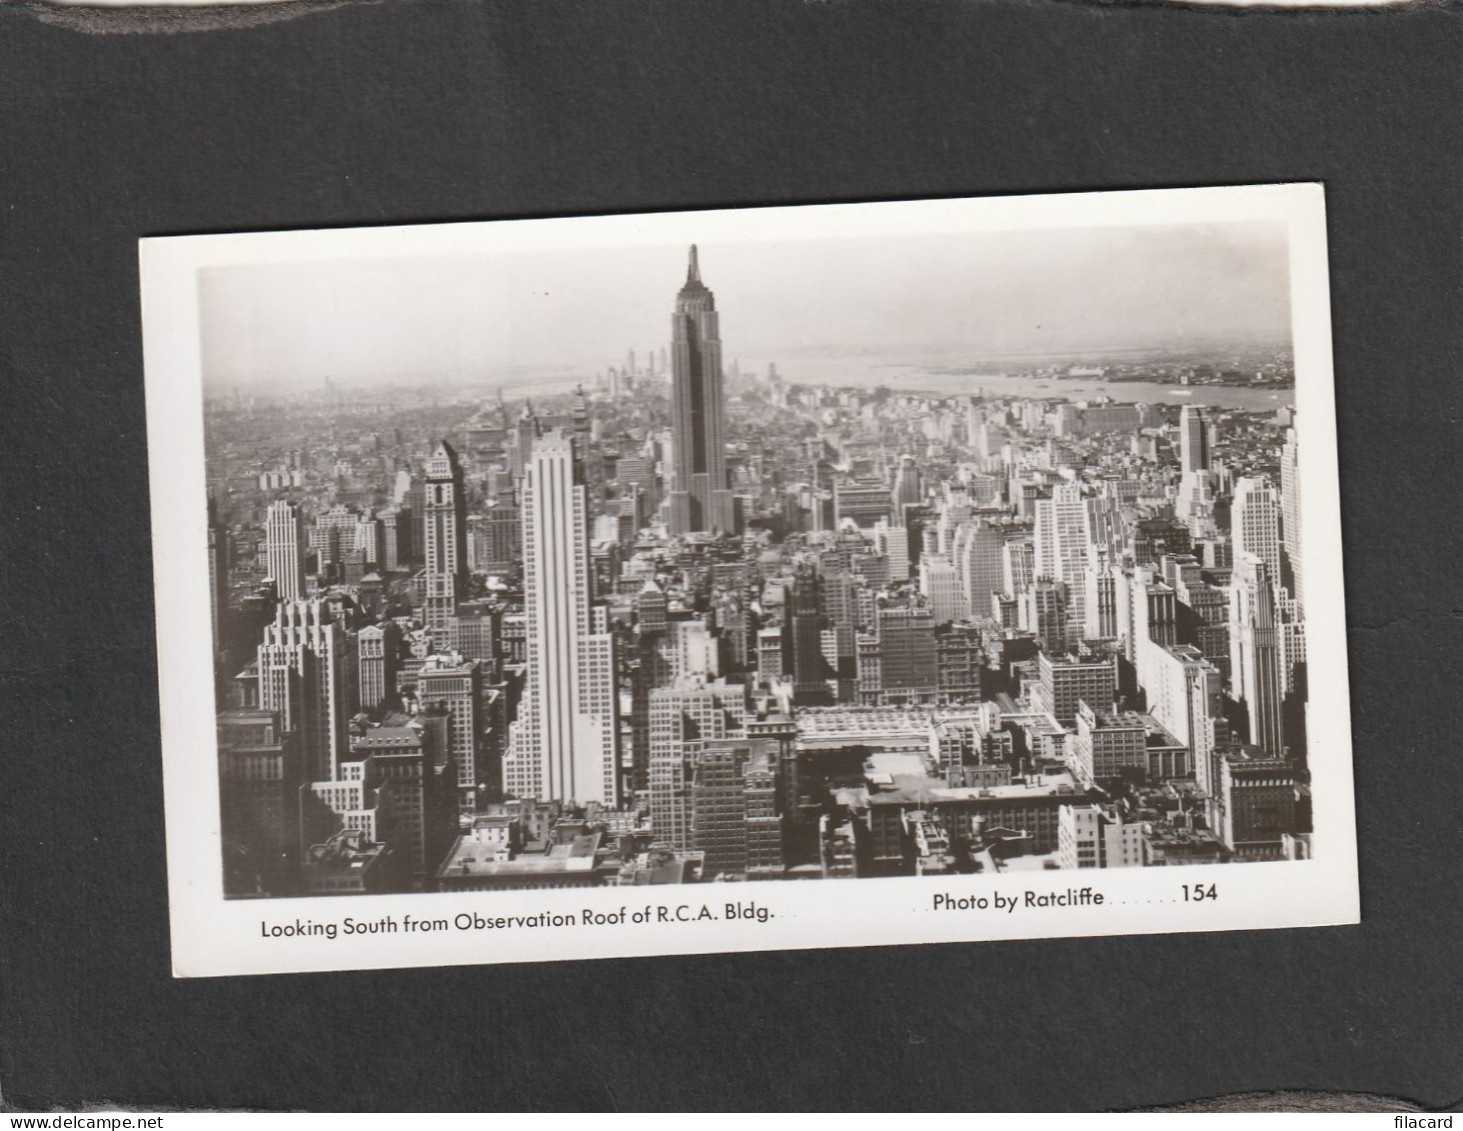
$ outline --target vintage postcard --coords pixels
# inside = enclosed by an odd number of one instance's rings
[[[140,247],[174,973],[195,976],[1341,924],[1359,919],[1324,206],[1320,185],[1298,184],[757,209],[148,239]]]

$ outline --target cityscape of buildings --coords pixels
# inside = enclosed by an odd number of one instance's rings
[[[716,303],[693,246],[683,285],[645,298],[672,311],[668,339],[584,377],[577,391],[519,400],[323,382],[285,396],[224,389],[205,401],[210,586],[225,894],[231,898],[992,873],[1304,859],[1310,852],[1310,778],[1297,429],[1291,408],[1207,406],[1250,365],[1258,388],[1290,387],[1289,355],[1154,362],[1171,384],[1196,386],[1195,404],[1064,398],[1058,372],[1029,373],[1030,395],[914,391],[803,383],[724,359]]]

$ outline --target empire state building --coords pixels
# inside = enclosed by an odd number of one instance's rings
[[[666,519],[672,535],[700,532],[736,533],[735,511],[726,469],[726,435],[721,346],[714,296],[700,278],[696,246],[690,248],[687,278],[678,295],[672,321],[672,479]]]

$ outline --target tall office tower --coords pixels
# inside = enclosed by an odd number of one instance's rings
[[[317,554],[322,574],[329,567],[332,571],[340,566],[346,554],[356,549],[357,527],[362,517],[343,504],[338,504],[317,515],[309,531],[309,545]]]
[[[877,632],[883,703],[933,703],[938,695],[938,667],[933,614],[927,607],[882,608],[877,615]]]
[[[1271,586],[1279,587],[1281,575],[1280,513],[1278,496],[1266,478],[1247,476],[1240,478],[1235,487],[1231,514],[1233,553],[1236,570],[1244,554],[1256,555],[1264,564]]]
[[[1209,423],[1205,409],[1185,404],[1181,411],[1179,435],[1181,475],[1174,511],[1196,537],[1206,537],[1215,533],[1214,513],[1215,505],[1209,436]]]
[[[1297,809],[1296,766],[1287,759],[1271,757],[1251,748],[1237,747],[1225,752],[1220,764],[1219,786],[1222,818],[1216,830],[1236,858],[1243,861],[1283,859],[1286,836],[1299,832],[1302,826]]]
[[[1003,563],[1004,535],[985,520],[965,523],[957,529],[953,539],[953,559],[967,607],[972,615],[989,616],[991,593],[1005,591]]]
[[[1134,572],[1134,583],[1131,593],[1131,630],[1139,641],[1152,640],[1165,645],[1178,643],[1178,620],[1177,595],[1174,589],[1159,578],[1149,567],[1137,567]],[[1141,678],[1142,651],[1135,651],[1136,662],[1140,667]]]
[[[720,644],[703,618],[676,619],[668,622],[665,630],[655,636],[653,675],[655,684],[669,683],[688,677],[703,679],[716,679],[720,674]]]
[[[479,567],[490,573],[507,573],[516,569],[520,561],[520,551],[522,522],[519,510],[509,502],[498,501],[490,505],[484,518],[486,544],[484,557]]]
[[[403,501],[397,505],[403,514],[409,515],[411,523],[410,536],[411,550],[414,560],[419,560],[424,553],[426,542],[426,501],[427,495],[425,482],[413,477]]]
[[[383,624],[367,626],[357,634],[358,682],[360,705],[363,709],[374,709],[396,695],[396,677],[398,653],[401,637],[400,628],[393,622],[389,621]]]
[[[881,518],[875,523],[873,531],[875,549],[888,561],[888,578],[892,583],[907,580],[910,575],[910,545],[908,528],[902,525],[893,525],[886,519]]]
[[[524,472],[522,505],[527,677],[524,698],[513,730],[511,752],[505,767],[505,789],[515,797],[574,803],[597,802],[614,807],[618,799],[618,711],[613,636],[591,632],[587,490],[572,438],[556,430],[536,441]]]
[[[411,472],[405,466],[397,469],[393,482],[392,493],[392,504],[397,506],[410,505],[410,496],[413,489],[413,478]]]
[[[694,847],[705,854],[702,877],[772,878],[782,871],[782,823],[776,807],[777,789],[778,745],[776,741],[743,739],[701,744],[691,757],[691,783],[688,792]]]
[[[675,535],[707,531],[736,532],[734,505],[727,475],[721,344],[713,293],[701,282],[696,246],[690,248],[687,280],[678,295],[672,321],[672,440],[673,470],[668,515],[669,532]]]
[[[310,781],[334,780],[348,752],[348,723],[355,706],[349,700],[353,661],[350,642],[339,624],[330,620],[327,605],[320,600],[278,602],[274,622],[267,626],[257,652],[260,708],[278,712],[284,732],[299,735],[305,773]]]
[[[512,427],[507,443],[509,472],[514,481],[519,481],[524,477],[526,467],[531,458],[533,446],[542,434],[538,421],[532,410],[531,404],[525,401],[525,406],[519,418]]]
[[[891,499],[896,520],[902,520],[905,505],[918,505],[923,499],[922,477],[915,458],[909,454],[901,457],[893,482],[891,493]]]
[[[968,489],[947,481],[940,511],[938,552],[953,554],[955,538],[959,530],[970,522],[973,503]]]
[[[929,602],[936,625],[964,619],[969,616],[969,609],[956,567],[947,556],[940,554],[927,554],[921,558],[919,569],[920,590]]]
[[[981,688],[980,675],[983,662],[982,642],[979,627],[968,624],[950,624],[936,630],[936,650],[938,702],[942,704],[979,703]]]
[[[1210,468],[1211,460],[1209,438],[1209,424],[1205,410],[1197,406],[1185,405],[1181,409],[1180,422],[1180,446],[1181,468],[1183,472],[1207,472]]]
[[[479,708],[482,696],[482,664],[478,661],[467,660],[457,654],[435,654],[428,657],[418,671],[416,697],[422,709],[443,707],[449,713],[447,756],[453,767],[459,802],[463,808],[472,808],[480,792],[493,792],[497,788],[479,764],[483,730],[479,722]]]
[[[1193,753],[1195,784],[1212,800],[1218,797],[1217,753],[1228,741],[1228,730],[1222,707],[1221,677],[1218,669],[1191,645],[1165,645],[1146,640],[1141,646],[1151,654],[1145,664],[1150,679],[1144,686],[1149,712]]]
[[[833,570],[823,576],[822,585],[824,608],[832,624],[835,634],[837,661],[836,672],[840,679],[852,678],[855,653],[855,636],[860,619],[858,601],[862,580],[852,573],[842,570]]]
[[[653,577],[648,577],[638,594],[634,597],[633,602],[637,626],[641,634],[657,633],[665,631],[668,625],[667,611],[668,599],[664,591],[655,581]]]
[[[458,825],[455,773],[435,742],[436,730],[417,720],[410,725],[371,727],[351,741],[352,759],[368,763],[375,786],[376,835],[398,856],[406,860],[397,864],[410,872],[414,890],[430,890],[438,867],[450,847]]]
[[[281,601],[296,601],[304,597],[304,558],[306,542],[302,513],[298,504],[284,499],[270,505],[266,512],[265,535],[265,557],[268,576],[274,581],[277,599]]]
[[[720,656],[718,670],[729,673],[742,674],[755,666],[755,656],[754,613],[744,605],[740,597],[726,596],[719,599],[715,609],[715,618]]]
[[[1273,578],[1269,566],[1257,553],[1237,553],[1231,581],[1230,634],[1231,683],[1236,697],[1243,701],[1248,717],[1251,743],[1275,758],[1284,755],[1282,716],[1283,683],[1281,673],[1279,629]]]
[[[451,635],[451,650],[462,654],[465,659],[483,661],[484,678],[490,681],[496,678],[496,669],[501,657],[502,609],[497,607],[480,607],[461,612],[454,619]]]
[[[447,440],[441,440],[427,462],[424,496],[425,516],[425,625],[440,645],[444,645],[458,602],[467,597],[467,529],[463,475],[456,453]]]
[[[1112,566],[1110,554],[1106,546],[1092,547],[1085,577],[1086,596],[1084,633],[1087,638],[1097,640],[1115,639],[1119,634],[1117,608],[1117,581]]]
[[[1036,502],[1034,541],[1036,578],[1062,582],[1067,586],[1068,628],[1073,634],[1080,633],[1085,623],[1085,598],[1084,575],[1091,536],[1087,504],[1077,483],[1064,483],[1053,488],[1052,498]]]
[[[362,555],[363,562],[372,569],[381,567],[383,556],[383,527],[379,518],[371,516],[369,513],[359,517],[353,538],[354,549]]]
[[[794,701],[800,705],[825,705],[832,700],[828,684],[829,666],[823,654],[821,636],[824,623],[820,583],[816,574],[805,572],[795,577],[789,594],[787,618],[791,630],[790,635]]]
[[[783,631],[780,625],[768,628],[760,629],[757,634],[756,648],[757,652],[757,682],[765,684],[774,684],[783,680],[788,673],[783,644]]]
[[[209,495],[207,505],[207,535],[212,652],[216,657],[225,649],[220,627],[227,607],[229,560],[229,543],[227,532],[218,521],[216,506],[213,496]]]
[[[1075,725],[1079,704],[1084,702],[1096,712],[1109,712],[1113,709],[1117,685],[1117,660],[1110,656],[1099,659],[1085,659],[1069,656],[1054,658],[1043,651],[1038,658],[1040,681],[1035,687],[1034,698],[1041,708],[1068,727]]]
[[[482,514],[473,513],[466,516],[467,530],[466,542],[468,570],[472,572],[487,571],[485,563],[488,559],[486,520]]]
[[[719,681],[710,685],[690,679],[674,686],[654,689],[649,694],[650,823],[655,840],[665,842],[681,852],[693,848],[692,816],[689,796],[691,744],[735,737],[742,733],[747,717],[744,686]]]
[[[301,772],[296,735],[284,733],[277,711],[238,709],[218,713],[217,722],[221,838],[224,857],[224,888],[226,896],[290,895],[297,880]]]
[[[1001,591],[1012,596],[1018,596],[1030,586],[1035,576],[1035,557],[1034,548],[1031,542],[1025,539],[1017,541],[1007,541],[1002,548],[1002,582]]]
[[[1193,644],[1222,671],[1225,679],[1229,679],[1229,591],[1227,587],[1210,584],[1202,580],[1192,581],[1181,578],[1176,588],[1179,639],[1183,642]]]
[[[1304,579],[1302,565],[1301,518],[1301,486],[1299,470],[1297,433],[1293,427],[1287,430],[1281,461],[1281,536],[1296,600],[1303,605],[1304,599]]]
[[[1278,640],[1282,698],[1293,695],[1298,691],[1304,694],[1303,680],[1307,657],[1305,621],[1302,607],[1296,598],[1285,596],[1282,591],[1276,595],[1277,636]],[[1287,728],[1286,737],[1295,754],[1297,742]]]
[[[382,543],[381,548],[380,567],[389,572],[407,568],[412,555],[411,538],[413,519],[409,509],[393,506],[385,509],[380,513]]]
[[[1067,586],[1063,583],[1039,578],[1030,584],[1017,598],[1018,623],[1020,628],[1035,635],[1041,647],[1048,652],[1059,652],[1064,650],[1071,635],[1069,631],[1070,611]]]
[[[977,458],[983,462],[988,456],[985,414],[979,398],[973,397],[967,401],[964,410],[967,446]]]

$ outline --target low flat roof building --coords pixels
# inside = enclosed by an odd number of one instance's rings
[[[602,886],[616,882],[618,862],[601,861],[599,857],[601,834],[596,832],[585,836],[576,836],[568,843],[549,846],[546,851],[514,853],[494,840],[468,834],[458,838],[437,874],[437,891],[456,891],[520,890]]]

